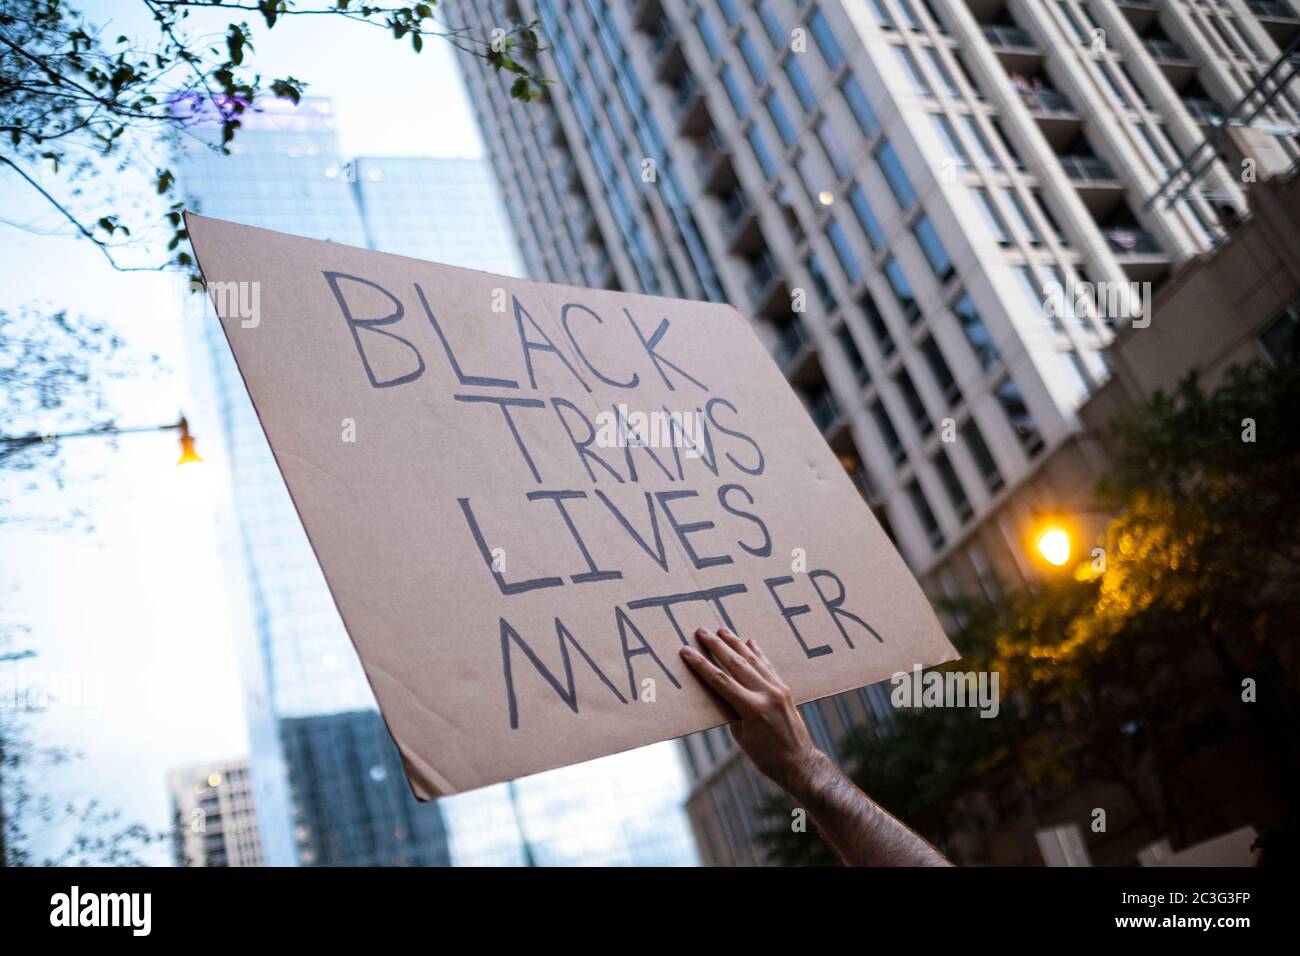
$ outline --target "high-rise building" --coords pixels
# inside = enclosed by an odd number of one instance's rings
[[[297,830],[301,863],[325,866],[445,866],[451,862],[443,817],[413,800],[405,781],[400,758],[377,711],[361,710],[315,716],[283,718],[280,724],[294,804],[298,809]]]
[[[416,806],[359,663],[266,441],[218,322],[210,311],[195,325],[197,366],[209,373],[210,423],[203,433],[221,432],[230,466],[238,544],[230,562],[243,573],[256,620],[242,657],[250,722],[251,762],[269,864],[433,863],[449,859],[456,864],[588,863],[690,865],[697,860],[681,805],[688,782],[671,744],[625,754],[520,780],[513,797],[504,785]],[[185,101],[176,106],[195,115],[178,144],[178,181],[191,210],[231,221],[492,272],[516,276],[522,272],[490,172],[483,161],[468,159],[366,157],[345,161],[338,151],[332,103],[324,98],[304,98],[300,105],[270,98],[245,114],[229,156],[214,149],[220,134],[210,107]]]
[[[261,866],[264,862],[256,809],[248,762],[240,760],[192,765],[170,771],[169,782],[173,804],[175,855],[177,864],[183,866],[229,867]]]
[[[1104,348],[1149,292],[1182,263],[1214,246],[1246,204],[1242,184],[1259,164],[1277,168],[1299,157],[1300,91],[1286,87],[1300,22],[1288,3],[1235,0],[854,0],[625,0],[452,0],[455,21],[485,34],[514,22],[539,21],[544,47],[533,68],[554,80],[540,103],[520,104],[483,59],[464,54],[464,73],[528,270],[535,278],[731,303],[749,316],[901,553],[932,593],[970,593],[999,575],[1025,575],[1017,517],[999,510],[1002,501],[1080,426],[1075,410],[1111,375]],[[683,740],[692,775],[691,817],[707,862],[762,862],[754,815],[767,791],[722,731]],[[832,752],[842,731],[869,713],[888,721],[888,701],[868,693],[805,707],[811,729]],[[1186,158],[1200,170],[1190,190],[1157,192]],[[1231,126],[1232,167],[1202,144]]]

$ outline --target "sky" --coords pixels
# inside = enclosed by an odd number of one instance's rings
[[[175,467],[178,444],[173,432],[122,437],[115,451],[103,438],[70,439],[62,448],[70,476],[65,489],[21,497],[0,514],[0,621],[30,629],[11,651],[31,648],[37,656],[0,667],[0,707],[23,703],[40,709],[26,717],[42,743],[79,750],[81,759],[41,775],[41,787],[56,798],[93,799],[159,831],[169,825],[168,767],[242,755],[247,743],[231,634],[240,623],[218,562],[214,512],[223,498],[224,469],[215,443],[195,436],[208,466]],[[308,93],[333,97],[344,155],[408,155],[480,157],[482,146],[447,44],[430,41],[419,55],[380,29],[318,16],[284,22],[269,33],[249,16],[256,44],[252,63],[268,77],[290,74],[309,81]],[[172,423],[187,405],[190,365],[179,323],[185,320],[180,282],[174,275],[115,271],[94,247],[71,236],[62,221],[15,177],[0,173],[0,310],[65,308],[108,321],[139,355],[159,354],[161,371],[114,384],[111,395],[120,426]],[[84,3],[86,15],[108,32],[138,35],[149,26],[142,3]],[[65,515],[83,508],[90,529],[46,530],[11,519],[16,515]],[[37,850],[58,847],[66,832],[42,833]],[[168,862],[170,848],[157,845],[147,855],[149,862]],[[120,193],[138,189],[133,181],[114,179]],[[25,700],[12,700],[14,687],[31,689]],[[18,425],[3,417],[0,434]],[[0,484],[0,499],[14,488]]]

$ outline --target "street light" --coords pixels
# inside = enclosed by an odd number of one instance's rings
[[[18,451],[23,447],[73,438],[97,436],[101,437],[174,430],[180,433],[181,454],[177,462],[178,465],[201,463],[204,459],[195,451],[195,440],[191,434],[186,417],[182,414],[177,422],[162,425],[125,428],[110,426],[58,434],[32,434],[17,436],[0,436],[0,446],[13,446],[11,453]]]
[[[1040,554],[1047,562],[1057,567],[1065,565],[1069,561],[1071,550],[1071,542],[1069,534],[1062,528],[1057,526],[1049,526],[1038,535],[1037,542],[1037,547]]]

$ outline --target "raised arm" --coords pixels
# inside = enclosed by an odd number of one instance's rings
[[[706,653],[687,646],[680,655],[704,684],[719,696],[736,716],[729,726],[736,741],[757,768],[787,792],[807,812],[822,835],[846,866],[944,866],[951,865],[935,848],[861,792],[813,742],[789,690],[755,640],[743,640],[724,627],[715,632],[700,627],[695,636]]]

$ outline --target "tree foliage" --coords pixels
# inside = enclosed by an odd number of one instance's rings
[[[533,70],[541,45],[536,23],[506,23],[487,38],[438,22],[435,0],[407,5],[331,0],[141,0],[154,29],[143,39],[104,30],[64,0],[7,0],[0,8],[0,161],[56,210],[77,234],[98,246],[116,268],[155,268],[168,263],[191,267],[173,170],[157,148],[166,135],[216,110],[225,151],[259,96],[272,95],[298,101],[307,83],[293,76],[265,77],[251,65],[257,30],[287,29],[284,24],[307,17],[330,17],[352,27],[384,30],[419,54],[427,38],[439,38],[487,61],[496,71],[512,77],[511,96],[522,101],[538,100],[547,81]],[[143,266],[127,266],[120,254],[153,210],[130,215],[113,195],[97,196],[87,191],[87,183],[109,168],[144,173],[157,191],[170,260]],[[191,30],[191,13],[232,17],[218,35]]]
[[[1267,770],[1265,777],[1239,783],[1270,794],[1292,822],[1300,811],[1300,755],[1293,732],[1300,714],[1300,663],[1295,636],[1300,619],[1300,421],[1300,361],[1258,362],[1231,369],[1220,386],[1208,392],[1192,374],[1171,394],[1157,393],[1114,424],[1114,466],[1096,496],[1110,518],[1103,533],[1104,562],[1088,562],[1076,571],[1003,596],[995,602],[971,598],[950,609],[965,624],[953,638],[964,659],[951,667],[998,672],[1003,693],[1002,714],[992,721],[960,708],[901,712],[893,734],[862,732],[848,743],[847,763],[858,786],[947,850],[982,860],[982,836],[1018,818],[1028,819],[1084,785],[1117,787],[1129,797],[1147,833],[1170,835],[1177,846],[1239,824],[1207,800],[1191,759],[1214,746],[1245,745]],[[772,806],[769,846],[781,862],[831,862],[824,847],[790,832],[788,805]],[[1258,696],[1247,702],[1244,682],[1252,682]]]

